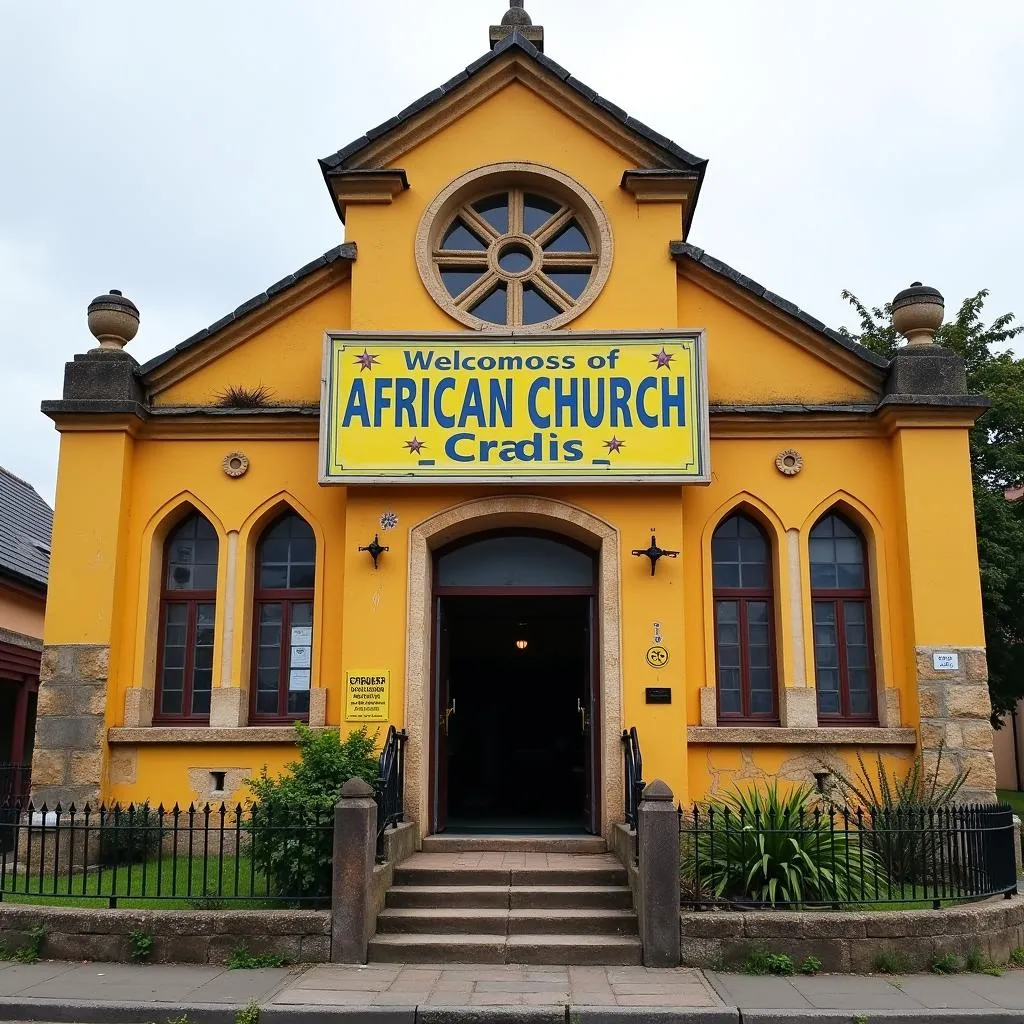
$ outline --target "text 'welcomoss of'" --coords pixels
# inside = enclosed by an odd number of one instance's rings
[[[618,480],[703,483],[709,481],[706,361],[701,331],[616,334],[507,336],[334,333],[326,335],[321,413],[320,481],[324,483],[496,480],[592,482]]]

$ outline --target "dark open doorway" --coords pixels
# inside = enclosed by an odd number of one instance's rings
[[[434,831],[469,832],[565,833],[596,830],[595,779],[596,697],[593,618],[593,556],[590,551],[548,536],[523,532],[476,539],[438,557],[435,570],[434,685],[435,730],[433,823]]]

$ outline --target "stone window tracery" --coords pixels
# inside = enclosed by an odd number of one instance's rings
[[[578,183],[554,170],[530,164],[505,164],[484,168],[456,180],[436,198],[423,217],[417,242],[417,261],[421,276],[432,296],[453,318],[481,330],[505,329],[526,332],[557,327],[577,317],[596,298],[610,271],[611,237],[607,221],[598,203]]]

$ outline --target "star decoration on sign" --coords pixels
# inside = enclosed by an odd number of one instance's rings
[[[671,361],[674,357],[674,354],[668,353],[662,345],[661,351],[657,353],[652,353],[652,362],[656,363],[656,368],[669,368]]]
[[[609,454],[618,453],[625,447],[625,443],[614,436],[609,441],[602,442],[608,448]]]
[[[409,441],[403,445],[413,454],[419,454],[427,445],[423,442],[419,440],[415,436]]]
[[[373,366],[379,361],[379,357],[369,353],[365,348],[362,354],[355,357],[356,364],[360,366],[361,372],[367,370],[372,370]]]

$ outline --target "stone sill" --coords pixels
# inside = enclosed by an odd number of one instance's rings
[[[755,744],[832,746],[841,745],[877,746],[917,746],[917,731],[911,728],[850,727],[786,728],[773,726],[761,727],[698,727],[687,728],[687,740],[689,745],[714,744],[728,744],[751,745]]]
[[[112,745],[177,744],[262,744],[273,743],[295,745],[295,726],[264,726],[229,728],[219,728],[180,726],[156,726],[152,727],[113,727],[108,730],[108,743]],[[315,728],[313,732],[323,732],[328,730]]]

